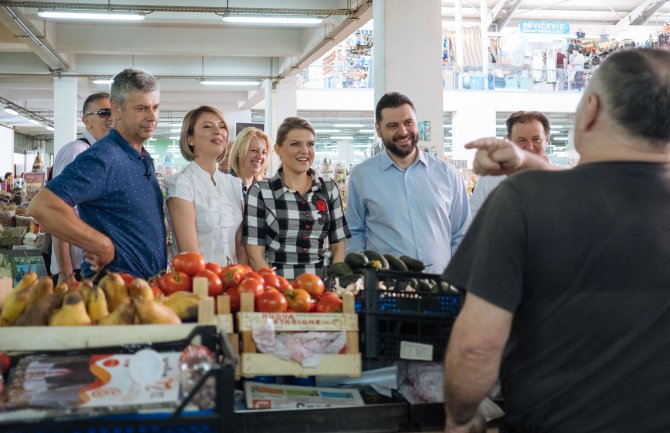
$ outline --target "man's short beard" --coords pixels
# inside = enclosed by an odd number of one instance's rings
[[[394,144],[393,139],[389,140],[382,138],[382,142],[383,142],[386,149],[394,155],[400,157],[404,157],[409,155],[416,149],[418,149],[418,143],[419,139],[418,134],[411,134],[412,138],[411,140],[412,146],[406,150],[402,150]]]

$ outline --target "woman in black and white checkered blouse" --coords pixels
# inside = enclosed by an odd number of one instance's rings
[[[290,280],[303,273],[313,273],[323,276],[325,241],[329,242],[332,253],[332,263],[343,262],[345,254],[345,241],[350,235],[344,216],[339,191],[334,181],[317,177],[311,167],[314,157],[315,131],[307,120],[297,117],[291,117],[284,120],[278,129],[275,150],[283,163],[274,177],[253,184],[248,192],[243,229],[243,242],[246,246],[249,260],[254,269],[265,267],[276,267],[279,274]]]

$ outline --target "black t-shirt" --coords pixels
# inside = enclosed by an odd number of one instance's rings
[[[446,280],[514,314],[512,329],[501,368],[501,378],[510,425],[524,432],[670,432],[670,287],[670,165],[642,163],[611,162],[586,164],[563,172],[528,171],[512,176],[502,183],[484,204],[443,275]]]

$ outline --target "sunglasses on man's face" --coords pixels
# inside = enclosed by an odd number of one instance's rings
[[[85,116],[97,115],[101,118],[107,118],[111,116],[112,112],[110,108],[102,108],[95,112],[93,112],[85,114]]]

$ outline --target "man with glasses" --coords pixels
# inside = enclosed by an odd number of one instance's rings
[[[107,135],[113,123],[111,114],[110,95],[106,92],[98,92],[88,96],[84,102],[82,113],[82,121],[86,128],[82,136],[62,147],[56,155],[52,170],[52,177],[58,176],[77,156],[103,137]],[[52,254],[51,271],[53,275],[58,275],[58,283],[70,283],[80,279],[80,268],[83,261],[83,251],[79,248],[53,236],[52,241]]]
[[[153,160],[142,144],[153,135],[159,119],[159,89],[157,80],[147,73],[133,69],[126,69],[115,76],[111,86],[111,106],[114,126],[105,137],[81,154],[32,199],[28,213],[35,217],[52,234],[85,249],[85,261],[82,267],[82,274],[87,277],[104,269],[117,272],[126,272],[136,277],[148,278],[156,275],[167,266],[167,255],[162,192],[156,177]],[[80,219],[72,210],[78,205]]]
[[[506,139],[512,142],[520,148],[533,154],[541,157],[548,161],[545,153],[549,140],[551,128],[549,120],[543,113],[536,111],[518,111],[509,116],[506,122],[507,134]],[[488,196],[507,176],[502,175],[500,176],[480,176],[469,202],[472,218],[474,218]]]

